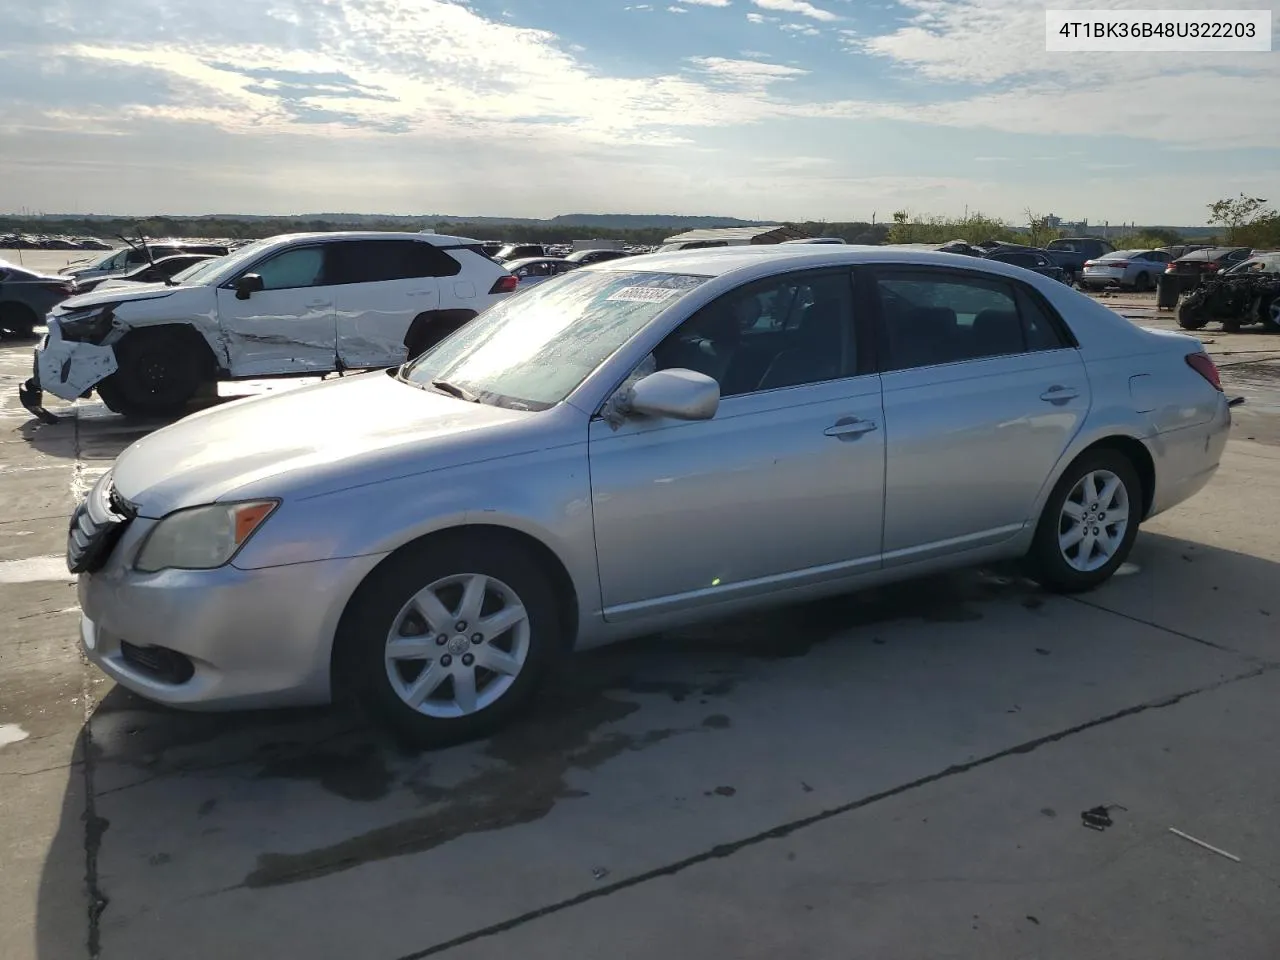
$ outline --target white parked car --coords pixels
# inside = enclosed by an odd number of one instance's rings
[[[347,232],[283,235],[251,243],[228,256],[201,263],[165,282],[104,290],[63,300],[48,316],[49,335],[36,351],[35,376],[20,388],[21,403],[38,416],[51,417],[42,407],[43,390],[68,400],[88,395],[94,388],[108,408],[121,413],[159,413],[180,410],[203,387],[222,380],[296,374],[303,375],[394,366],[416,356],[516,289],[517,279],[483,253],[480,241],[433,234]]]

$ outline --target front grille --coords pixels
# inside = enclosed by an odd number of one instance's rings
[[[108,474],[102,477],[73,513],[68,530],[67,551],[68,570],[72,573],[89,573],[101,569],[127,526],[136,514],[136,510],[115,491]]]
[[[187,682],[194,675],[194,666],[191,660],[183,654],[164,647],[141,647],[125,641],[120,641],[120,652],[123,659],[133,667],[164,682],[177,685]]]

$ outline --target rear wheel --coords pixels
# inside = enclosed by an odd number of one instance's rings
[[[1141,272],[1136,277],[1134,283],[1134,290],[1137,292],[1146,292],[1150,291],[1152,287],[1152,283],[1150,275],[1145,272]]]
[[[115,347],[118,370],[95,387],[104,404],[114,412],[132,416],[159,416],[180,413],[198,391],[204,379],[202,357],[186,336],[170,330],[132,332]]]
[[[1117,450],[1099,449],[1085,453],[1067,468],[1045,504],[1028,558],[1032,574],[1046,589],[1068,593],[1090,590],[1107,580],[1127,558],[1138,530],[1144,496],[1137,473],[1128,458]]]
[[[447,534],[412,546],[384,563],[359,590],[345,614],[339,629],[336,666],[362,706],[406,740],[420,746],[435,747],[469,740],[496,730],[527,705],[561,645],[561,621],[553,586],[534,558],[521,545],[491,537]]]
[[[0,330],[17,337],[32,337],[38,319],[34,311],[24,304],[16,303],[0,304]]]

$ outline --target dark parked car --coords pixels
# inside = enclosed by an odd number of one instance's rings
[[[1177,244],[1156,248],[1162,251],[1169,254],[1171,260],[1175,260],[1189,253],[1210,248],[1211,244]]]
[[[1181,291],[1196,288],[1201,282],[1214,276],[1221,270],[1225,270],[1248,259],[1252,251],[1247,247],[1207,247],[1186,254],[1173,260],[1165,271],[1178,277]]]
[[[107,276],[90,278],[77,282],[76,293],[83,293],[93,290],[106,283],[154,283],[165,282],[189,267],[213,258],[211,254],[181,254],[157,259],[153,265],[149,263],[117,276]]]
[[[1114,251],[1114,247],[1103,239],[1088,237],[1054,239],[1046,245],[1045,252],[1064,270],[1069,282],[1073,282],[1081,275],[1086,261],[1099,258]]]
[[[75,292],[75,282],[65,278],[46,275],[0,260],[0,330],[15,336],[30,336],[35,327],[52,307]]]
[[[573,252],[566,255],[563,259],[582,265],[588,265],[626,257],[630,255],[626,250],[595,249],[587,249]]]
[[[1025,268],[1062,282],[1067,282],[1066,273],[1045,251],[1033,248],[1019,249],[1007,248],[1009,249],[998,249],[988,254],[985,258]]]

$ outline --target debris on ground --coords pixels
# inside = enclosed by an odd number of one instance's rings
[[[1124,810],[1128,809],[1118,804],[1111,805],[1101,805],[1081,812],[1082,825],[1092,830],[1103,831],[1114,824],[1109,812],[1114,809]]]
[[[1209,844],[1175,828],[1170,827],[1168,831],[1201,847],[1237,863],[1241,862],[1239,857],[1225,851]]]

